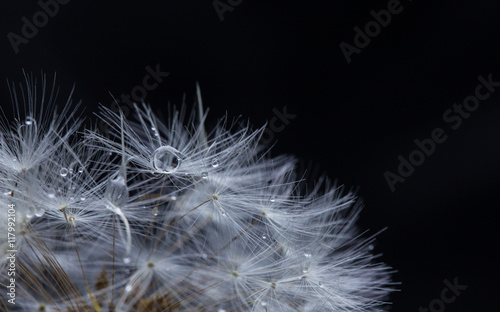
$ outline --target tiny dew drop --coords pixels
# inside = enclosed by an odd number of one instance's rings
[[[36,211],[35,207],[31,206],[30,206],[26,212],[26,218],[30,219],[33,218],[33,217],[35,213],[35,209]]]
[[[271,196],[270,198],[270,202],[275,202],[276,200],[276,196]]]
[[[79,173],[83,173],[84,171],[84,167],[80,167],[78,171]]]
[[[219,208],[219,210],[222,216],[224,217],[228,216],[227,215],[226,211],[222,208]]]
[[[262,235],[262,237],[265,241],[267,238],[267,237],[264,233],[264,235]]]
[[[322,281],[318,281],[318,285],[319,287],[323,287],[324,285]]]
[[[125,291],[127,292],[131,292],[132,290],[132,285],[128,284],[127,286],[126,284]]]
[[[105,198],[113,205],[120,208],[125,206],[128,202],[129,197],[128,188],[126,184],[125,178],[119,175],[117,178],[109,180],[105,193]]]
[[[56,197],[54,193],[51,192],[47,194],[48,198],[52,199]]]
[[[70,168],[69,170],[69,174],[73,174],[73,168]]]
[[[45,209],[40,207],[36,207],[35,210],[35,216],[40,217],[42,217],[45,213]]]
[[[164,173],[169,174],[174,172],[182,165],[182,160],[180,156],[180,152],[174,148],[170,146],[162,146],[157,149],[153,152],[152,159],[152,165],[155,169]]]
[[[129,264],[131,262],[131,258],[129,257],[125,257],[124,256],[123,261],[125,264]]]
[[[202,171],[201,176],[203,179],[207,179],[208,177],[208,173],[207,172],[203,172]]]
[[[261,301],[261,305],[263,306],[267,306],[267,302],[263,301]]]
[[[64,167],[60,169],[60,174],[62,177],[66,177],[68,174],[69,170],[66,168]]]
[[[29,126],[33,125],[34,121],[34,118],[30,116],[27,116],[25,120],[25,124]]]
[[[304,256],[307,258],[311,258],[312,256],[312,254],[310,253],[304,253]]]
[[[226,312],[226,310],[224,309],[218,309],[218,312]]]
[[[218,158],[214,158],[212,161],[212,166],[213,168],[217,168],[219,165],[219,160]]]

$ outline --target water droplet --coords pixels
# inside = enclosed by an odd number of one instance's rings
[[[218,311],[216,312],[226,312],[226,310],[224,309],[218,309]]]
[[[203,259],[206,259],[204,260],[208,259],[208,255],[204,253],[204,254],[201,255]]]
[[[318,285],[319,287],[323,287],[324,285],[322,281],[318,281]]]
[[[152,131],[156,131],[156,129],[153,125],[151,128]]]
[[[68,169],[64,167],[60,169],[60,174],[62,177],[66,177],[67,176],[69,171],[68,170]]]
[[[84,171],[84,167],[80,167],[78,171],[79,173],[83,173]]]
[[[263,306],[267,306],[267,302],[263,301],[261,301],[261,305]]]
[[[131,258],[129,257],[125,257],[124,256],[123,261],[125,264],[129,264],[131,262]]]
[[[33,218],[33,217],[35,213],[35,209],[36,211],[35,207],[31,206],[30,206],[26,212],[26,218],[30,219]]]
[[[48,198],[52,199],[56,197],[54,193],[51,192],[47,194]]]
[[[128,188],[126,184],[125,178],[119,175],[117,178],[109,180],[105,193],[105,198],[112,204],[117,207],[124,207],[128,202],[129,197]]]
[[[203,172],[202,171],[201,176],[203,179],[207,179],[208,177],[208,173],[207,172]]]
[[[69,170],[69,174],[73,174],[73,168],[70,168]]]
[[[219,165],[219,160],[218,158],[214,158],[212,161],[212,166],[213,168],[217,168]]]
[[[170,200],[175,201],[177,200],[177,197],[174,195],[173,194],[170,198]]]
[[[181,166],[182,160],[180,156],[180,152],[174,148],[170,146],[162,146],[154,151],[152,158],[152,164],[155,169],[167,174],[175,172]]]
[[[271,196],[270,198],[270,202],[275,202],[276,200],[276,196]]]
[[[156,208],[153,209],[153,214],[154,216],[158,216],[158,209]]]
[[[85,201],[87,199],[84,197],[80,197],[80,198],[81,201]]]
[[[264,235],[262,235],[262,237],[265,241],[267,238],[267,237],[264,233]]]
[[[303,273],[308,273],[308,271],[309,271],[307,267],[304,267],[302,270]]]
[[[36,207],[35,210],[35,216],[40,217],[42,217],[45,213],[45,209],[44,209],[40,207]]]
[[[304,253],[304,256],[307,258],[311,258],[312,256],[312,254],[310,253]]]
[[[33,117],[29,116],[27,116],[25,120],[25,124],[29,126],[33,124],[34,122],[34,121]]]
[[[127,286],[126,284],[125,291],[127,292],[131,292],[132,290],[132,285],[128,284]]]
[[[374,248],[374,245],[372,244],[371,243],[368,247],[368,248],[371,252]]]

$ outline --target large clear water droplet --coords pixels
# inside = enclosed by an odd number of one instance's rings
[[[64,167],[60,169],[60,174],[62,177],[66,177],[68,175],[69,171],[67,168]]]
[[[152,164],[155,169],[167,174],[175,172],[181,166],[182,160],[180,156],[180,152],[174,148],[170,146],[162,146],[154,151],[152,158]]]
[[[105,193],[105,199],[113,205],[117,207],[124,207],[128,203],[129,197],[128,189],[125,178],[119,175],[117,178],[109,180]]]

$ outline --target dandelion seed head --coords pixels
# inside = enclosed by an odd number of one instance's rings
[[[306,192],[301,186],[306,182],[297,178],[296,160],[289,156],[269,157],[265,146],[258,144],[265,127],[253,130],[249,124],[221,118],[213,129],[204,129],[208,114],[203,109],[198,88],[198,105],[190,114],[184,102],[179,108],[168,107],[166,122],[159,118],[147,104],[135,105],[129,119],[122,112],[103,107],[100,117],[111,129],[106,136],[94,129],[86,129],[83,139],[76,135],[82,121],[74,115],[70,99],[59,114],[55,113],[56,96],[45,92],[45,76],[40,90],[32,75],[27,75],[27,86],[13,91],[13,101],[18,106],[15,122],[0,122],[0,206],[15,205],[16,226],[0,217],[0,231],[5,233],[11,225],[15,228],[18,259],[30,272],[19,285],[21,309],[27,311],[150,311],[153,307],[165,311],[377,311],[384,308],[393,284],[388,266],[377,262],[372,254],[374,237],[362,238],[354,226],[361,207],[355,196],[323,177]],[[4,266],[9,247],[3,240],[0,244],[0,264]]]

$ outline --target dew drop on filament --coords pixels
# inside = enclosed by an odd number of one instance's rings
[[[218,158],[214,158],[212,161],[212,166],[213,168],[217,168],[219,165],[219,160]]]
[[[42,217],[45,213],[45,209],[40,207],[36,207],[35,210],[35,216],[40,217]]]
[[[174,148],[170,146],[162,146],[154,151],[152,158],[152,164],[155,169],[162,172],[167,174],[175,172],[181,166],[182,160],[180,156],[180,152]]]
[[[69,170],[66,168],[64,167],[60,169],[60,174],[62,177],[66,177],[68,174]]]
[[[125,264],[129,264],[131,262],[131,258],[129,257],[125,257],[124,256],[123,261]]]
[[[29,116],[27,116],[25,120],[25,125],[31,126],[35,122],[33,117]]]
[[[123,176],[119,175],[117,178],[109,180],[105,193],[105,199],[113,205],[117,207],[123,207],[127,204],[129,197],[128,189],[125,178]]]

